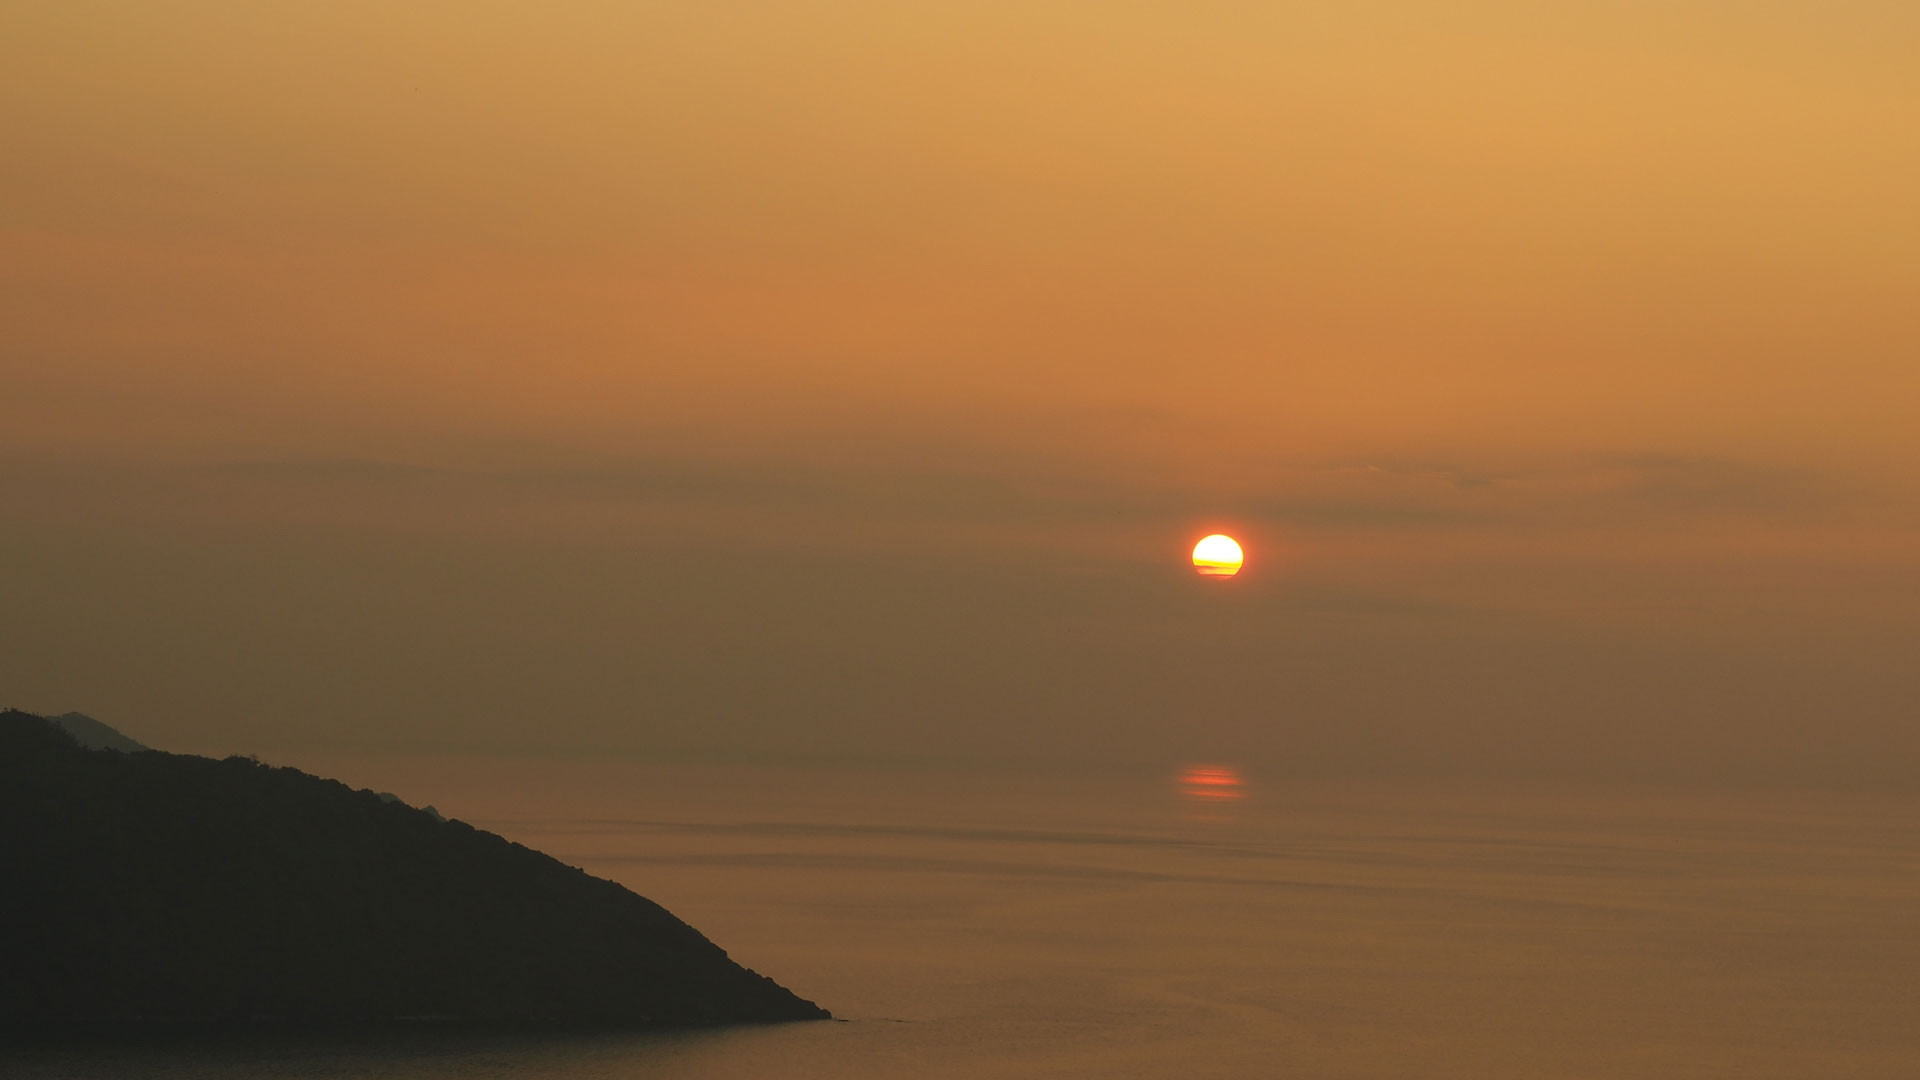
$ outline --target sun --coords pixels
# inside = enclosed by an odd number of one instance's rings
[[[1221,534],[1212,534],[1199,541],[1192,552],[1192,562],[1200,576],[1229,578],[1240,572],[1244,561],[1241,546],[1231,537]]]

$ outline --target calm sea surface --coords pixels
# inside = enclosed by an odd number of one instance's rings
[[[1860,1078],[1920,1076],[1920,800],[1795,795],[1685,796],[1614,792],[1304,787],[1247,776],[1240,799],[1199,799],[1168,778],[1096,781],[1034,774],[752,769],[619,764],[337,760],[296,763],[487,827],[655,898],[754,968],[828,1007],[846,1021],[662,1036],[310,1038],[0,1053],[0,1073],[21,1077],[738,1078],[1019,1077]]]

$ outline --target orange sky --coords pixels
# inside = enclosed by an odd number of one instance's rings
[[[1620,711],[1676,710],[1690,754],[1725,738],[1757,668],[1819,700],[1832,679],[1860,698],[1847,742],[1869,758],[1920,746],[1902,727],[1920,599],[1920,201],[1920,10],[1884,2],[1189,4],[217,3],[10,4],[0,24],[0,484],[14,510],[0,599],[14,598],[0,684],[24,705],[142,714],[183,743],[257,737],[262,746],[383,738],[274,701],[311,688],[299,607],[326,593],[272,573],[294,544],[371,598],[393,591],[416,543],[492,570],[394,617],[464,658],[450,669],[393,663],[333,707],[485,710],[462,674],[513,647],[469,629],[555,560],[669,578],[686,553],[771,568],[726,606],[616,613],[587,577],[551,615],[650,647],[689,617],[751,672],[662,690],[663,701],[731,701],[714,750],[767,738],[798,753],[861,746],[956,754],[952,740],[888,729],[904,705],[863,691],[856,658],[877,639],[918,636],[986,673],[972,704],[1101,702],[1103,663],[1183,662],[1150,627],[1209,616],[1142,584],[1216,527],[1250,541],[1246,651],[1330,648],[1311,620],[1387,620],[1325,664],[1350,672],[1474,648],[1462,626],[1502,618],[1501,641],[1552,638],[1543,666],[1604,686],[1603,670],[1653,688]],[[167,575],[218,550],[260,561],[251,585],[212,576],[186,592],[289,590],[259,626],[238,699],[179,675],[219,663],[213,643],[141,675],[132,660],[167,619],[215,631],[230,610],[107,604],[108,585],[188,589]],[[617,650],[595,661],[553,646],[574,674],[529,673],[560,712],[559,744],[655,748],[625,717]],[[846,581],[844,679],[809,689],[822,735],[780,726],[786,666],[817,578]],[[1382,700],[1334,680],[1285,729],[1361,761],[1378,742],[1328,732],[1421,730],[1417,702]],[[991,619],[1022,624],[1061,682],[954,642],[940,609],[1000,574],[1026,575]],[[1502,727],[1440,741],[1469,763],[1546,705],[1472,681],[1432,685],[1443,728]],[[1219,698],[1218,749],[1284,756],[1289,743],[1261,725],[1288,684],[1278,675]],[[424,720],[417,737],[519,747],[542,738],[502,713],[472,732]],[[1144,703],[1123,723],[1139,756],[1172,751],[1181,722]],[[1596,705],[1538,753],[1591,756],[1610,714]],[[1086,577],[1132,599],[1056,610],[1047,590]],[[1061,752],[1093,721],[1069,718],[1005,752]],[[371,606],[317,618],[342,641],[363,641],[380,619]],[[1828,710],[1779,706],[1768,730],[1783,747]],[[921,608],[876,624],[922,571],[941,580]],[[1181,675],[1151,684],[1177,704]]]

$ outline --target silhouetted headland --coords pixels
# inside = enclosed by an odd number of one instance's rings
[[[829,1018],[826,1011],[729,959],[725,952],[656,903],[491,833],[340,783],[238,757],[221,760],[159,752],[84,748],[68,726],[18,711],[0,712],[0,866],[6,867],[6,914],[0,925],[0,1024],[17,1029],[86,1024],[322,1024],[427,1020],[545,1026],[674,1027]],[[94,745],[115,745],[89,729]]]

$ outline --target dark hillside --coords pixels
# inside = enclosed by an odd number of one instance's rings
[[[826,1012],[728,959],[723,951],[652,901],[492,834],[288,768],[154,752],[124,753],[83,749],[45,719],[6,711],[0,722],[0,1024],[21,1025],[80,1022],[344,1022],[431,1018],[488,1022],[669,1026],[824,1018]]]

